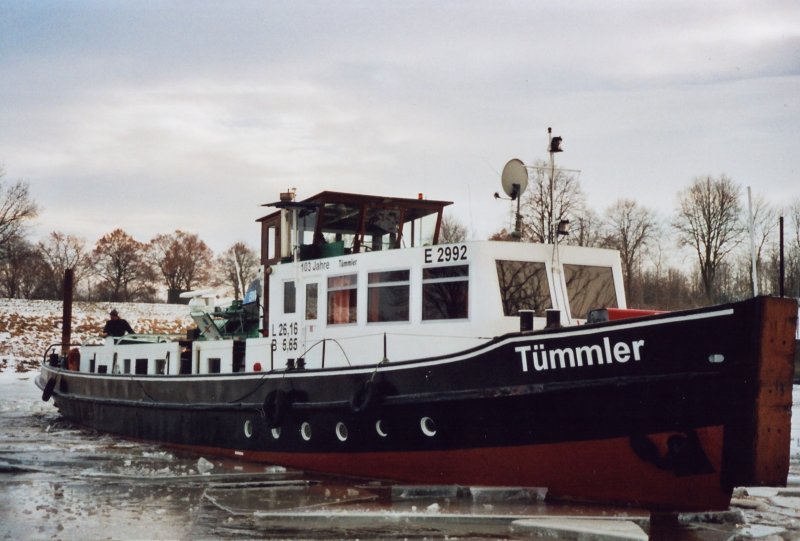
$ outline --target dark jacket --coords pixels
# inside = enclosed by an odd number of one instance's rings
[[[122,319],[109,319],[106,323],[102,332],[107,335],[116,337],[123,336],[127,333],[134,333],[134,331],[126,320]]]

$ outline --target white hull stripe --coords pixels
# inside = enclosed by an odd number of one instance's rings
[[[402,365],[387,364],[377,367],[377,371],[385,372],[435,366],[463,361],[467,359],[479,356],[510,344],[535,340],[540,342],[556,340],[566,337],[586,336],[609,333],[609,327],[585,329],[578,327],[568,327],[562,332],[540,335],[525,335],[507,339],[466,354],[426,361],[401,361]],[[320,371],[265,373],[253,373],[246,376],[235,374],[236,379],[274,379],[289,378],[330,377],[345,374],[370,374],[376,371],[376,364],[349,368],[338,368],[330,372]],[[670,317],[655,320],[637,321],[615,325],[613,331],[623,330],[729,316],[733,315],[735,309],[730,308],[709,312]],[[192,376],[166,375],[168,376],[146,377],[147,381],[164,381],[178,378],[182,381],[224,381],[232,376]],[[120,376],[109,377],[75,372],[69,376],[120,380]],[[131,375],[129,379],[139,379]]]

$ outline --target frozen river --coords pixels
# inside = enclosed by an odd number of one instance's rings
[[[51,402],[43,403],[34,382],[35,372],[17,374],[8,369],[0,375],[0,539],[297,539],[394,539],[526,539],[532,533],[513,525],[520,518],[564,517],[575,522],[582,517],[631,520],[649,532],[648,514],[637,509],[546,504],[536,490],[475,490],[453,487],[412,488],[324,477],[282,468],[179,454],[155,445],[122,440],[79,428],[61,420]],[[760,534],[773,535],[772,539],[800,539],[800,407],[794,405],[792,439],[792,473],[789,490],[755,489],[739,493],[731,510],[702,521],[700,517],[684,517],[678,525],[653,526],[652,539],[700,540],[757,539]],[[800,388],[794,387],[794,404],[800,403]]]

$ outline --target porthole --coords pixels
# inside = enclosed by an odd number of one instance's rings
[[[431,437],[436,434],[436,427],[435,423],[432,418],[428,417],[424,417],[420,419],[420,427],[423,433],[427,436]]]
[[[378,420],[375,424],[375,429],[376,431],[379,436],[384,438],[388,436],[388,432],[386,431],[382,420]]]
[[[276,440],[280,438],[281,432],[281,427],[271,428],[271,433],[272,437]]]
[[[243,427],[245,436],[248,438],[251,438],[253,434],[253,425],[251,421],[252,420],[246,420]]]
[[[311,425],[307,422],[303,422],[300,429],[300,433],[302,437],[305,441],[310,441],[311,437]]]
[[[345,423],[341,422],[338,422],[335,429],[336,435],[339,440],[343,442],[347,440],[348,436],[348,429]]]

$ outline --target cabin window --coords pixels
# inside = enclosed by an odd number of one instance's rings
[[[318,283],[306,283],[305,308],[305,320],[316,320],[318,317]]]
[[[295,313],[296,305],[296,290],[294,281],[287,281],[282,285],[284,285],[283,298],[283,309],[284,313]]]
[[[208,358],[208,373],[220,373],[221,369],[221,358]]]
[[[460,319],[468,318],[468,265],[424,268],[423,273],[422,298],[423,298],[422,315],[422,320]]]
[[[585,319],[591,309],[618,307],[612,269],[608,267],[589,266],[565,264],[563,267],[572,318]]]
[[[368,274],[368,322],[409,321],[409,279],[410,271],[406,270],[370,273]]]
[[[148,359],[144,358],[145,359],[135,359],[135,374],[142,375],[147,374],[148,370]]]
[[[327,309],[327,324],[338,324],[355,323],[357,315],[357,274],[346,275],[328,278]]]
[[[128,374],[130,374],[131,370],[131,359],[124,359],[123,362],[123,373]]]
[[[276,256],[276,237],[277,231],[275,226],[269,226],[267,234],[267,259],[270,260],[274,259]]]
[[[496,260],[496,267],[504,316],[517,316],[520,310],[533,310],[536,315],[543,316],[546,309],[552,308],[552,302],[549,289],[545,264],[540,262]]]
[[[156,365],[156,374],[163,375],[167,374],[166,373],[166,359],[158,359],[155,361]]]

